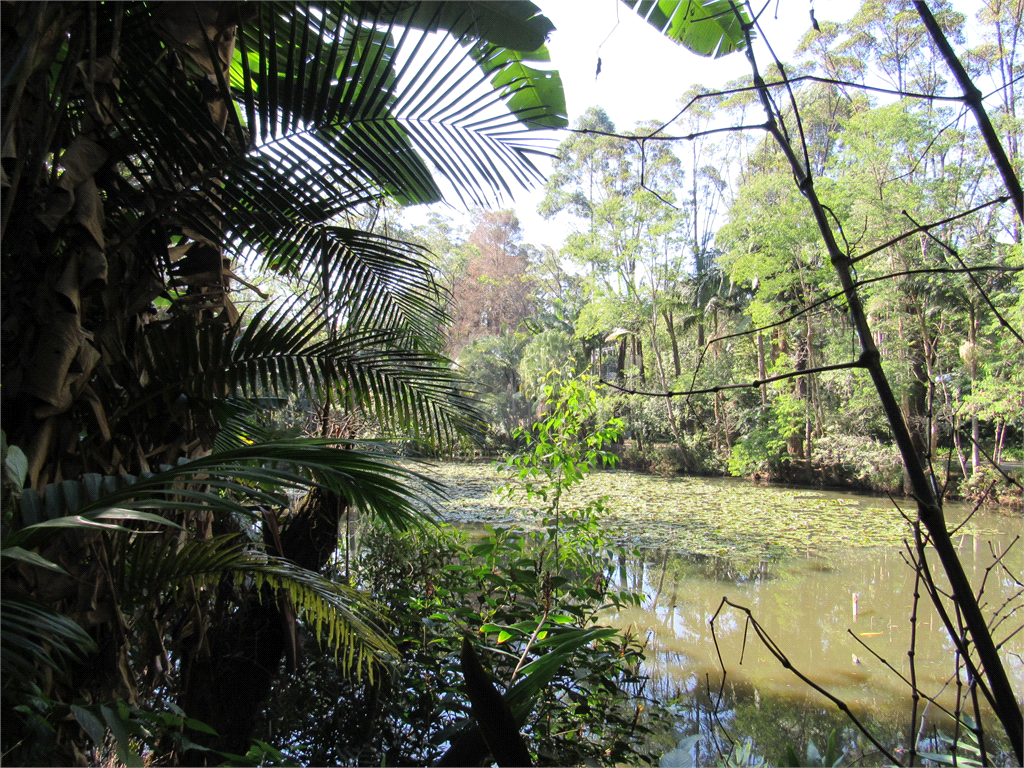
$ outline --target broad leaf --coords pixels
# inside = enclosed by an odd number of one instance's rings
[[[742,4],[733,0],[622,0],[626,5],[634,10],[650,24],[675,42],[702,56],[718,58],[745,47],[744,25],[749,25],[751,21]]]

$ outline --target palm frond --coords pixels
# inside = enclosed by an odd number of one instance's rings
[[[231,399],[226,399],[217,403],[221,405],[228,404],[227,414],[222,413],[221,427],[214,440],[214,451],[223,451],[271,441],[271,431],[259,422],[257,415],[260,411],[252,401]],[[285,402],[281,397],[274,400]]]
[[[527,154],[536,147],[521,139],[523,128],[566,125],[556,100],[528,105],[527,92],[561,91],[556,72],[526,71],[521,54],[491,43],[471,44],[501,27],[500,19],[481,20],[487,10],[465,4],[455,10],[442,4],[352,3],[347,6],[263,4],[257,18],[243,27],[231,75],[254,133],[259,125],[259,144],[281,141],[305,127],[309,141],[320,142],[325,166],[350,168],[354,174],[378,179],[386,193],[406,203],[436,201],[441,194],[416,149],[451,181],[468,184],[470,200],[483,204],[489,191],[507,189],[503,173],[520,182],[538,176]],[[536,61],[546,60],[542,34],[530,39],[504,42],[541,43],[528,54]],[[447,40],[428,35],[423,29],[448,29],[451,33]],[[473,62],[485,62],[482,74],[470,74]],[[493,81],[488,88],[479,89],[489,76]],[[477,163],[481,150],[488,156]]]
[[[430,478],[387,460],[378,444],[347,440],[343,450],[337,440],[307,438],[258,444],[214,453],[139,477],[87,475],[81,480],[50,485],[40,491],[26,489],[21,500],[21,519],[45,517],[49,520],[66,520],[66,515],[77,515],[84,519],[125,518],[146,509],[178,511],[201,510],[255,517],[252,506],[281,507],[285,502],[283,491],[305,492],[314,487],[337,493],[351,505],[401,531],[428,519],[429,512],[418,499],[419,487],[441,495],[444,487]],[[44,532],[43,528],[12,534],[6,541],[28,549],[34,546]],[[145,522],[167,521],[146,517]],[[368,450],[352,449],[360,444]]]
[[[249,243],[255,244],[258,251],[266,254],[265,264],[278,273],[303,277],[317,287],[323,302],[323,307],[310,306],[310,311],[321,310],[324,316],[343,320],[348,328],[394,329],[407,332],[417,348],[438,350],[443,344],[441,328],[446,324],[444,295],[434,280],[425,250],[420,246],[379,235],[337,226],[297,224],[293,227],[281,230],[267,240],[255,231]]]
[[[541,178],[528,156],[539,146],[523,137],[529,126],[564,124],[564,117],[541,102],[561,92],[556,73],[532,70],[522,62],[547,58],[543,48],[524,54],[477,41],[477,22],[467,6],[457,17],[440,12],[434,25],[447,24],[454,33],[443,39],[395,22],[408,15],[409,6],[364,3],[315,6],[295,3],[261,3],[255,18],[241,26],[229,79],[250,134],[245,147],[232,142],[232,131],[221,132],[204,109],[196,109],[196,94],[165,55],[154,63],[154,52],[166,51],[167,42],[155,28],[123,42],[120,100],[110,111],[125,150],[113,158],[158,208],[199,234],[250,231],[262,224],[264,238],[272,238],[288,223],[321,222],[360,203],[386,196],[407,203],[437,201],[442,195],[424,158],[474,203],[485,204],[493,193],[511,190],[506,177],[521,184]]]
[[[112,543],[111,562],[115,564],[114,577],[120,594],[127,597],[160,594],[177,603],[188,604],[194,600],[197,592],[213,588],[227,575],[240,585],[250,579],[258,590],[265,585],[277,596],[287,596],[312,633],[330,649],[346,670],[360,675],[365,671],[372,680],[375,663],[398,655],[396,650],[381,628],[384,620],[378,609],[364,594],[349,586],[333,582],[321,575],[301,568],[287,560],[252,549],[234,535],[180,543],[175,536],[140,540],[121,535]]]
[[[165,323],[151,323],[144,328],[144,361],[151,383],[119,418],[131,418],[132,408],[142,407],[147,399],[162,398],[171,404],[183,395],[192,402],[227,397],[285,396],[301,390],[338,400],[345,408],[361,410],[377,420],[384,429],[409,430],[414,440],[440,439],[475,430],[480,422],[474,403],[458,394],[464,378],[450,367],[448,359],[434,353],[409,351],[409,337],[393,331],[344,331],[335,338],[325,338],[324,320],[298,314],[295,301],[263,307],[243,326],[243,321],[230,325],[215,321],[198,323],[189,315],[176,316]]]
[[[32,600],[6,597],[0,603],[0,670],[5,688],[11,685],[23,685],[38,678],[46,668],[59,675],[69,662],[82,661],[97,649],[95,643],[78,624],[68,617]]]

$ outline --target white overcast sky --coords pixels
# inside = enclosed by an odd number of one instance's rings
[[[548,41],[552,69],[560,71],[571,125],[589,106],[602,106],[619,129],[628,129],[641,120],[667,121],[679,111],[678,97],[693,84],[716,87],[750,72],[744,55],[740,52],[718,59],[702,58],[673,43],[618,0],[533,0],[556,27]],[[793,50],[810,25],[810,0],[770,0],[760,20],[766,37],[782,61],[793,61]],[[541,186],[530,191],[516,190],[515,199],[504,203],[515,210],[523,226],[524,241],[538,246],[549,245],[558,250],[568,230],[566,221],[546,221],[535,212],[543,194]],[[846,21],[856,12],[860,0],[813,0],[817,20]],[[978,0],[954,0],[954,7],[968,15],[968,41],[971,42]],[[426,220],[426,209],[408,209],[405,218],[410,223],[420,223]],[[461,210],[443,207],[432,208],[465,224],[466,218]],[[754,43],[759,65],[763,67],[769,58],[760,41]],[[602,60],[601,74],[594,79],[598,55]],[[542,157],[537,165],[546,172],[548,165]]]

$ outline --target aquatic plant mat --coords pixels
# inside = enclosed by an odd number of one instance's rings
[[[626,471],[612,470],[595,473],[561,500],[564,508],[581,507],[596,497],[608,496],[608,511],[601,524],[609,539],[619,544],[730,558],[735,561],[774,560],[800,556],[825,557],[851,547],[899,546],[912,532],[889,500],[755,485],[739,480],[691,478],[665,478]],[[415,468],[448,486],[448,500],[434,500],[442,521],[455,524],[487,524],[528,528],[540,525],[541,503],[527,503],[523,493],[508,499],[497,490],[511,481],[488,464],[439,463]],[[908,515],[914,513],[912,501],[899,502]],[[968,525],[963,532],[985,534]]]

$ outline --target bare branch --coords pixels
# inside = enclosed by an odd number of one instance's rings
[[[688,141],[705,136],[720,133],[727,133],[748,130],[765,130],[765,124],[756,124],[754,125],[728,126],[700,131],[682,136],[635,135],[592,129],[567,129],[569,133],[581,135],[594,135],[640,142],[649,141]]]
[[[934,235],[930,232],[926,232],[929,238],[938,244],[953,256],[967,272],[975,286],[991,310],[997,317],[1001,325],[1005,328],[1024,346],[1024,338],[1003,316],[995,306],[984,289],[967,268],[963,260],[955,249],[947,243]],[[915,225],[920,226],[905,210],[901,213]]]
[[[981,92],[975,85],[959,60],[925,2],[921,0],[915,0],[914,5],[925,27],[964,94],[961,98],[967,105],[973,114],[983,138],[1009,192],[1019,217],[1024,220],[1024,195],[1021,184],[983,105]],[[1021,753],[1017,752],[1019,758]]]
[[[845,702],[814,682],[794,666],[785,654],[755,619],[750,609],[734,603],[723,597],[718,609],[710,621],[714,640],[720,663],[721,659],[714,623],[725,605],[745,613],[749,623],[764,646],[784,668],[791,672],[805,684],[825,697],[847,716],[850,720],[881,753],[894,765],[900,765],[896,757],[887,750],[860,721]]]
[[[970,274],[974,272],[993,271],[1012,273],[1023,272],[1024,268],[1018,267],[1007,267],[1000,265],[979,265],[981,266],[959,268],[949,267],[924,268],[895,272],[872,278],[866,278],[858,281],[854,284],[861,286],[905,276],[910,276],[922,274]]]
[[[851,259],[849,263],[854,264],[919,232],[926,232],[932,229],[968,216],[995,204],[1005,203],[1009,200],[1009,196],[1001,196],[988,201],[973,208],[938,221],[923,225],[918,225],[914,228],[862,254]]]
[[[620,386],[604,379],[600,379],[601,383],[626,394],[642,395],[650,397],[662,397],[666,398],[715,393],[728,390],[750,388],[756,388],[774,382],[827,371],[855,368],[866,368],[867,364],[862,358],[856,361],[795,371],[747,383],[722,385],[709,388],[680,391],[670,391],[662,393],[641,391]]]

